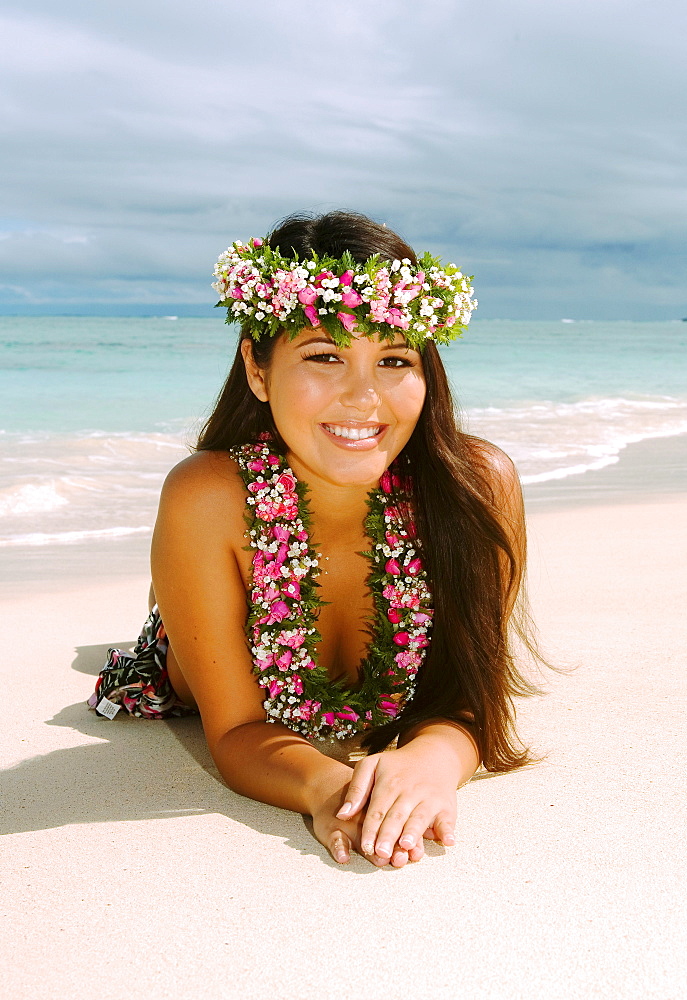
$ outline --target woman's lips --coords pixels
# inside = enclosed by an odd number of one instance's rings
[[[356,439],[348,438],[338,435],[329,430],[327,424],[321,423],[319,425],[325,435],[338,446],[347,450],[365,451],[374,449],[384,435],[388,425],[380,424],[366,424],[356,425],[342,422],[330,425],[328,426],[336,426],[350,428],[368,429],[372,427],[378,427],[379,431],[375,435],[365,438]]]

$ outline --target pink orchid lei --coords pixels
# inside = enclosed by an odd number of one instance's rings
[[[279,721],[308,738],[345,738],[393,719],[413,696],[417,674],[424,660],[432,619],[431,596],[418,549],[406,481],[392,468],[383,474],[378,489],[371,492],[365,528],[375,547],[367,555],[373,563],[369,580],[377,613],[370,619],[372,641],[361,667],[361,688],[354,691],[331,681],[325,669],[317,664],[317,643],[322,639],[316,627],[318,609],[324,604],[317,596],[319,561],[308,535],[307,487],[296,480],[284,457],[277,453],[267,433],[259,441],[232,449],[248,491],[249,547],[255,550],[246,630],[253,657],[254,670],[265,693],[264,707],[270,722]]]
[[[349,346],[354,335],[393,340],[398,330],[403,332],[409,346],[421,350],[429,338],[443,345],[462,335],[476,306],[471,280],[452,264],[442,265],[440,259],[427,253],[420,259],[418,269],[413,270],[409,259],[385,261],[374,255],[363,265],[356,263],[348,251],[339,259],[314,255],[306,261],[285,257],[257,237],[244,244],[237,240],[219,258],[215,267],[213,287],[221,298],[217,305],[228,308],[227,323],[239,321],[257,341],[264,336],[273,336],[284,330],[292,337],[306,327],[324,327],[339,347]]]

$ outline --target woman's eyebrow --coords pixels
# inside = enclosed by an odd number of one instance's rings
[[[299,347],[305,346],[316,343],[325,344],[331,346],[336,346],[335,341],[330,338],[319,336],[321,337],[313,337],[303,341],[298,344]],[[410,348],[406,342],[401,343],[395,343],[391,344],[387,343],[381,346],[381,350],[414,350],[414,348]]]
[[[381,348],[383,350],[416,350],[410,347],[405,341],[401,343],[384,344]]]
[[[300,342],[297,346],[306,346],[310,344],[317,343],[321,343],[326,344],[331,346],[335,346],[335,342],[330,338],[323,337],[314,337]]]

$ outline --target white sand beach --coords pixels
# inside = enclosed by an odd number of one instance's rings
[[[84,707],[107,645],[132,642],[146,607],[147,577],[65,578],[64,586],[38,586],[2,601],[2,670],[6,704],[2,729],[2,961],[5,996],[19,998],[294,998],[439,998],[677,1000],[685,995],[687,942],[684,832],[687,827],[685,714],[687,498],[676,492],[619,503],[537,508],[531,517],[531,598],[545,650],[555,663],[571,669],[545,677],[548,695],[520,706],[522,733],[544,760],[511,776],[479,775],[458,793],[457,847],[448,851],[431,844],[423,862],[400,870],[377,870],[359,857],[339,868],[313,839],[302,817],[238,797],[219,781],[197,719],[158,723],[119,717],[113,722],[97,718]]]

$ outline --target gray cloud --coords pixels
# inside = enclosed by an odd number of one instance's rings
[[[443,2],[310,3],[157,3],[67,3],[56,20],[53,3],[35,3],[5,14],[0,24],[3,191],[0,212],[0,302],[209,302],[208,274],[215,256],[230,240],[265,231],[277,218],[297,208],[357,207],[398,228],[418,247],[438,251],[476,274],[483,315],[652,318],[684,313],[685,152],[683,31],[686,19],[682,3],[603,0]]]

